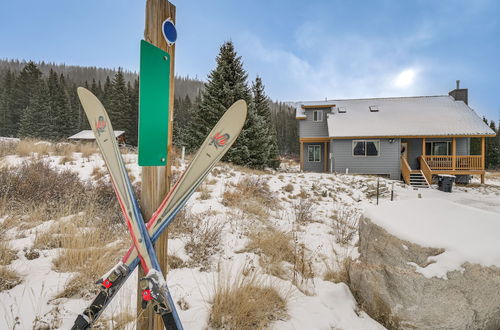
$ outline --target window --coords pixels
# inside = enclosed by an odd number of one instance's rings
[[[451,141],[434,141],[430,142],[426,142],[426,155],[450,155],[451,145]]]
[[[352,144],[353,152],[353,156],[365,157],[368,156],[379,156],[380,145],[380,141],[378,140],[354,140]]]
[[[321,160],[321,145],[309,145],[308,148],[308,161],[311,162],[320,162]]]
[[[313,111],[313,121],[318,122],[324,121],[323,120],[323,112],[320,110],[317,110]]]

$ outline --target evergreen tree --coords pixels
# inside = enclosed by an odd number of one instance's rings
[[[485,143],[486,141],[486,154],[485,156],[486,168],[491,169],[496,168],[500,166],[500,146],[497,142],[496,136],[494,137],[487,137]],[[498,132],[494,121],[492,119],[489,126],[498,136]]]
[[[252,166],[260,168],[267,167],[277,168],[279,165],[278,149],[276,135],[276,129],[272,120],[271,112],[268,98],[265,93],[263,84],[261,79],[258,75],[252,86],[253,98],[253,107],[255,112],[256,130],[254,139],[250,142],[255,145],[251,149]]]
[[[133,87],[129,81],[127,84],[127,90],[129,102],[130,104],[128,117],[130,117],[130,126],[127,130],[127,143],[132,145],[137,146],[138,140],[138,121],[139,103],[138,105],[139,97],[139,87],[138,80],[135,78]]]
[[[28,106],[23,113],[20,123],[19,136],[21,137],[44,138],[52,138],[52,115],[51,104],[48,86],[44,80],[40,80],[34,90],[33,95]]]
[[[179,97],[175,98],[174,103],[174,113],[173,136],[173,144],[177,147],[187,146],[188,136],[188,128],[191,124],[192,109],[193,105],[188,95],[183,98]]]
[[[240,99],[245,100],[250,106],[251,96],[250,89],[247,84],[247,75],[243,68],[241,57],[237,56],[233,43],[229,41],[224,43],[220,48],[220,51],[216,59],[217,66],[208,76],[208,81],[205,85],[205,89],[202,94],[202,100],[200,104],[193,109],[193,118],[189,136],[188,149],[190,151],[196,150],[227,109],[236,101]],[[245,124],[244,129],[233,146],[228,152],[224,158],[237,164],[246,165],[250,163],[250,153],[248,146],[250,137],[249,130],[250,119]],[[252,115],[251,110],[249,112],[249,119]]]
[[[30,61],[25,66],[20,73],[15,83],[15,87],[13,91],[13,103],[10,110],[11,111],[12,127],[8,135],[17,136],[20,125],[20,120],[27,106],[29,105],[31,97],[39,84],[42,74],[34,62]]]
[[[102,98],[100,99],[105,108],[107,109],[109,105],[112,92],[112,84],[110,79],[108,75],[105,80],[105,81],[102,94]]]
[[[124,130],[127,138],[133,138],[134,130],[133,115],[132,117],[128,91],[125,82],[122,70],[120,67],[117,73],[116,73],[112,83],[109,98],[109,104],[106,108],[110,117],[114,130]]]
[[[9,137],[15,136],[16,132],[16,125],[15,120],[12,109],[15,102],[14,97],[15,80],[16,80],[15,74],[8,70],[5,75],[2,82],[2,88],[0,91],[0,136]]]

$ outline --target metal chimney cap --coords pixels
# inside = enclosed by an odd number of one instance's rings
[[[456,88],[457,90],[460,89],[460,80],[456,80]]]

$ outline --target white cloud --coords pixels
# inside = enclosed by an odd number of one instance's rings
[[[432,37],[427,28],[398,41],[382,37],[376,38],[367,38],[357,35],[334,36],[323,33],[321,28],[309,22],[307,28],[299,27],[295,36],[296,45],[290,45],[291,49],[285,49],[264,41],[252,33],[247,32],[235,38],[237,49],[244,59],[246,68],[251,75],[259,74],[263,78],[268,93],[273,99],[288,100],[315,100],[327,98],[352,98],[421,95],[430,88],[432,81],[424,83],[426,71],[434,65],[431,61],[414,55],[417,42],[427,43]]]

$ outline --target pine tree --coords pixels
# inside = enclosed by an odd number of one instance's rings
[[[137,146],[138,140],[138,121],[139,103],[138,105],[139,97],[139,86],[138,81],[139,80],[135,79],[133,87],[129,81],[127,84],[127,90],[129,102],[130,103],[129,110],[129,116],[131,120],[130,123],[131,126],[127,129],[126,128],[127,134],[127,143],[132,145]]]
[[[124,130],[127,137],[127,140],[130,136],[133,139],[134,130],[133,125],[134,125],[133,118],[131,111],[129,96],[125,82],[122,69],[120,67],[117,73],[116,73],[112,83],[109,98],[109,104],[106,108],[108,111],[109,116],[115,130]]]
[[[25,66],[20,73],[15,83],[15,87],[13,91],[13,103],[11,107],[12,128],[8,135],[17,136],[20,125],[20,121],[26,108],[30,104],[30,100],[40,81],[42,73],[35,64],[34,62],[30,61]]]
[[[487,169],[492,169],[497,168],[500,164],[500,146],[497,142],[496,136],[494,137],[486,137],[486,152],[485,159]],[[498,136],[498,132],[494,121],[492,119],[489,126]]]
[[[44,138],[50,138],[52,135],[52,115],[51,104],[48,86],[44,80],[40,80],[34,90],[33,95],[28,106],[23,113],[20,123],[19,136],[21,137]]]
[[[259,167],[257,168],[270,167],[275,168],[279,167],[279,161],[276,134],[276,129],[273,123],[269,104],[269,100],[265,93],[263,84],[261,79],[258,75],[252,86],[253,98],[253,106],[257,123],[255,126],[257,130],[254,135],[252,142],[255,146],[251,148],[252,163],[252,167]]]
[[[179,97],[175,98],[174,103],[174,112],[173,135],[173,144],[177,147],[187,146],[188,134],[188,128],[191,124],[192,109],[193,105],[188,95],[183,98]]]
[[[14,121],[12,108],[14,104],[14,95],[15,81],[16,79],[15,74],[8,70],[6,73],[2,83],[2,89],[0,92],[0,136],[9,137],[15,136],[15,129],[16,125]]]
[[[229,41],[224,43],[220,48],[220,51],[216,59],[217,66],[208,76],[208,81],[202,94],[202,100],[200,104],[193,109],[193,118],[189,136],[188,149],[190,151],[196,150],[204,140],[206,136],[228,108],[236,101],[240,99],[245,100],[250,106],[251,96],[250,89],[247,84],[247,76],[242,64],[241,57],[237,56],[233,43]],[[249,136],[249,126],[250,120],[246,121],[244,129],[241,133],[236,142],[228,152],[224,158],[237,164],[246,165],[250,163],[250,152],[248,148]],[[251,111],[249,111],[249,117],[251,117]]]

